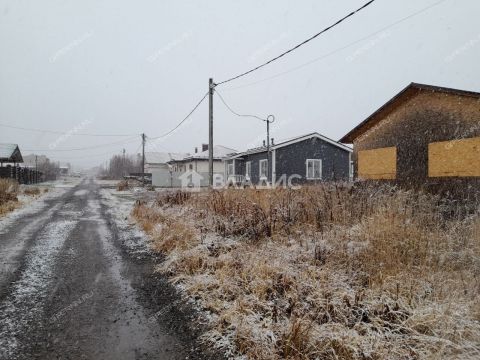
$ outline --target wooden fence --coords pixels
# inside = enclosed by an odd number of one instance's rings
[[[0,178],[9,178],[17,180],[21,184],[33,184],[38,183],[44,181],[43,177],[43,173],[32,169],[16,166],[7,165],[7,166],[0,167]]]

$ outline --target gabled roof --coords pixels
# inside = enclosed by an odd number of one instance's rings
[[[480,98],[480,93],[455,89],[435,86],[415,83],[411,83],[399,93],[380,108],[343,137],[339,142],[346,143],[353,143],[354,140],[379,123],[389,114],[407,101],[419,94],[421,91],[438,92],[453,95]]]
[[[236,150],[220,145],[215,145],[213,148],[213,158],[216,160],[220,160],[229,155],[236,153]],[[206,150],[205,151],[187,156],[180,160],[180,161],[201,160],[205,160],[209,158],[209,152],[210,151]]]
[[[287,139],[281,141],[271,146],[270,145],[270,150],[273,150],[288,146],[311,138],[316,138],[320,139],[337,147],[343,150],[348,152],[352,152],[351,148],[345,145],[335,141],[327,137],[316,132],[308,134]],[[230,159],[241,157],[247,155],[258,153],[267,152],[267,146],[260,146],[262,147],[252,148],[240,153],[238,153],[227,158]]]
[[[0,145],[0,161],[3,162],[12,162],[19,163],[23,162],[23,159],[21,153],[17,144],[11,144],[3,143],[1,144]]]
[[[189,153],[179,153],[159,152],[146,152],[145,155],[145,160],[146,164],[165,164],[173,160],[180,160],[190,155]]]

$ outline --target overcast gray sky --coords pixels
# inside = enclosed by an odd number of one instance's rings
[[[111,0],[53,1],[0,0],[0,124],[73,133],[116,134],[146,134],[151,137],[159,136],[172,128],[183,118],[207,91],[209,76],[218,82],[247,70],[291,47],[364,4],[366,0],[294,0],[136,1]],[[235,111],[263,116],[274,114],[277,122],[272,126],[272,136],[279,139],[316,131],[337,140],[412,81],[480,92],[480,30],[478,19],[480,0],[447,0],[418,15],[386,29],[382,29],[440,0],[377,0],[368,8],[324,35],[262,70],[217,88]],[[140,138],[65,136],[0,127],[0,142],[18,143],[23,153],[46,149],[55,151],[37,151],[55,160],[68,161],[79,166],[93,166],[101,163],[125,147],[130,154],[139,150]],[[266,126],[259,120],[237,117],[230,113],[216,96],[214,103],[215,143],[241,150],[262,142]],[[208,140],[208,105],[205,101],[187,122],[172,135],[147,147],[148,151],[193,151],[194,147]],[[369,39],[344,47],[380,30]],[[82,151],[58,151],[84,147],[90,148]],[[312,62],[332,52],[334,54]]]

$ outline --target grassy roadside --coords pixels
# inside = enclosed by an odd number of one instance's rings
[[[480,354],[480,216],[478,212],[467,214],[464,208],[425,194],[404,191],[389,187],[351,187],[336,184],[292,190],[280,189],[273,191],[237,190],[203,193],[163,193],[151,204],[137,204],[132,215],[150,236],[152,248],[165,254],[167,260],[158,268],[200,306],[210,320],[211,330],[204,336],[206,340],[232,354],[243,355],[250,359],[331,359],[478,358]]]
[[[42,193],[42,190],[40,188],[33,186],[29,186],[21,187],[17,181],[9,179],[0,179],[0,217],[1,217],[21,206],[21,200],[20,202],[18,196],[36,197]],[[43,192],[47,192],[49,190],[45,188]]]

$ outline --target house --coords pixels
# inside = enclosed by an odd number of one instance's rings
[[[12,164],[15,166],[18,164],[23,162],[23,158],[19,148],[17,144],[0,143],[0,166],[4,167],[3,166],[3,164]]]
[[[186,156],[182,159],[169,161],[169,164],[173,167],[173,171],[180,172],[194,171],[198,173],[208,173],[209,167],[209,153],[207,144],[203,144],[201,153],[196,147],[194,154]],[[223,173],[224,171],[223,159],[227,156],[236,153],[236,150],[220,145],[215,145],[213,148],[213,173]]]
[[[340,142],[352,144],[354,149],[353,156],[355,176],[363,180],[387,180],[405,184],[416,185],[428,183],[435,184],[453,179],[478,180],[480,176],[480,93],[427,85],[412,83],[342,138]]]
[[[145,152],[145,173],[151,174],[153,171],[161,169],[168,170],[170,167],[169,162],[173,161],[180,160],[190,155],[189,153],[182,153],[160,152]]]
[[[292,179],[292,183],[304,183],[320,181],[349,180],[351,168],[350,164],[351,148],[315,132],[276,143],[272,140],[270,147],[270,156],[268,156],[266,145],[227,157],[224,161],[227,179],[236,183],[248,182],[252,184],[273,183],[284,180]],[[271,165],[269,167],[269,157]]]
[[[60,165],[59,168],[59,174],[62,176],[68,176],[70,172],[70,166],[68,165]]]
[[[20,167],[19,164],[24,162],[24,160],[17,144],[0,144],[0,178],[9,178],[14,179],[23,184],[28,184],[35,183],[41,181],[42,173],[34,170],[36,169],[30,169],[27,167]]]
[[[196,147],[194,154],[187,154],[181,157],[171,159],[166,163],[166,167],[159,167],[152,170],[152,185],[159,187],[170,187],[172,188],[183,187],[187,184],[197,187],[201,187],[208,186],[209,156],[208,145],[203,144],[200,153]],[[213,169],[214,175],[224,175],[224,168],[222,160],[226,156],[236,152],[235,150],[221,145],[217,145],[213,147]]]

